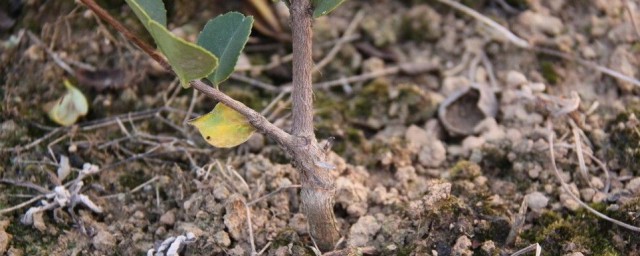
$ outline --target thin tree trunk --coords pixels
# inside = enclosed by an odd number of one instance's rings
[[[293,0],[291,4],[291,14],[293,58],[292,60],[293,70],[292,111],[293,117],[292,135],[302,139],[300,145],[293,145],[294,149],[291,152],[295,166],[301,173],[301,191],[302,209],[308,220],[309,231],[311,236],[322,251],[331,251],[340,238],[333,210],[335,190],[335,181],[329,170],[320,163],[326,154],[318,145],[314,132],[313,118],[312,61],[312,8],[310,0]]]

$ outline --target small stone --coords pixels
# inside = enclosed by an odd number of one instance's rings
[[[494,255],[498,254],[497,251],[495,244],[492,240],[487,240],[489,241],[485,241],[481,246],[481,250],[487,254],[485,255]]]
[[[446,161],[446,149],[444,145],[441,141],[436,139],[432,139],[431,141],[423,146],[419,153],[418,158],[419,161],[423,166],[433,168],[441,166],[442,163]]]
[[[110,251],[114,249],[116,245],[116,240],[114,236],[109,232],[105,230],[101,230],[94,236],[92,240],[92,244],[97,250],[105,252]]]
[[[217,186],[213,191],[213,195],[216,200],[224,200],[229,197],[230,193],[230,191],[224,186]]]
[[[180,232],[182,234],[192,233],[193,234],[197,237],[201,237],[206,234],[205,233],[202,229],[195,225],[195,224],[187,222],[179,222],[177,226],[176,230]]]
[[[4,221],[0,221],[0,255],[4,255],[4,254],[7,250],[9,244],[12,239],[11,235],[5,232],[6,227],[9,225],[9,220],[2,220]]]
[[[640,177],[636,177],[636,178],[630,180],[627,184],[625,188],[635,195],[640,195]]]
[[[289,221],[289,227],[296,231],[299,235],[303,235],[308,233],[307,226],[307,220],[304,214],[300,213],[297,213],[293,215],[293,216]]]
[[[590,182],[594,189],[598,190],[602,190],[604,188],[604,184],[602,180],[598,177],[594,176],[593,175]]]
[[[571,252],[573,253],[568,253],[563,256],[584,256],[584,254],[580,252]]]
[[[348,246],[359,247],[366,245],[381,228],[381,224],[373,216],[367,215],[359,218],[357,222],[351,226],[349,233]]]
[[[431,139],[427,131],[417,126],[413,125],[411,125],[405,132],[405,139],[409,142],[419,146],[427,145],[430,144]]]
[[[481,137],[471,136],[469,136],[463,140],[462,145],[463,151],[467,153],[471,152],[473,149],[480,148],[485,143],[485,139]]]
[[[549,201],[549,200],[545,195],[540,192],[536,192],[529,193],[526,197],[527,203],[529,207],[532,211],[539,211],[546,207]]]
[[[591,201],[594,203],[600,203],[604,201],[607,197],[608,196],[604,193],[599,191],[597,191],[594,196],[593,196]]]
[[[175,223],[176,219],[174,211],[169,211],[165,213],[160,217],[160,223],[169,226],[173,226]]]
[[[216,243],[221,246],[226,247],[230,246],[231,242],[230,238],[227,232],[223,231],[217,231],[219,232],[215,233],[214,238]]]
[[[520,14],[519,19],[520,23],[526,26],[535,31],[542,32],[554,36],[560,34],[564,28],[562,21],[558,18],[553,16],[528,10]]]
[[[576,211],[580,208],[580,204],[576,201],[569,195],[565,193],[563,193],[560,195],[560,199],[562,206],[572,211]]]
[[[506,83],[507,81],[507,86],[512,87],[514,87],[527,83],[527,78],[521,73],[517,71],[512,71],[514,70],[507,72]]]
[[[532,168],[528,170],[528,176],[533,179],[537,179],[539,177],[540,173],[541,170],[537,168]]]
[[[592,200],[596,192],[596,190],[592,188],[585,188],[580,190],[580,194],[583,200],[587,202],[593,201]]]
[[[463,235],[464,236],[461,236],[457,239],[455,244],[452,249],[452,255],[465,256],[469,256],[473,255],[473,251],[469,249],[472,245],[471,241],[467,236]]]
[[[143,212],[141,211],[136,211],[135,213],[134,211],[133,217],[139,219],[143,219],[145,216]]]

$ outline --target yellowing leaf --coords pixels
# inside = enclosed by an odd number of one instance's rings
[[[192,120],[189,123],[197,128],[205,140],[210,144],[216,147],[225,148],[229,148],[234,147],[247,141],[251,135],[255,132],[255,129],[243,115],[221,103],[218,103],[213,110],[209,113]]]
[[[51,120],[63,126],[69,126],[75,123],[79,117],[86,115],[88,112],[88,104],[87,100],[80,90],[76,89],[68,80],[64,80],[64,84],[67,89],[67,93],[61,98],[52,104],[54,105],[49,109],[48,114]]]

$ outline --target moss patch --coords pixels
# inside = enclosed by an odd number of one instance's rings
[[[544,250],[547,255],[562,255],[566,253],[565,248],[570,247],[575,247],[570,251],[580,251],[593,255],[621,255],[618,250],[614,247],[612,233],[613,224],[598,218],[586,210],[582,209],[575,213],[564,217],[557,213],[549,211],[545,212],[542,216],[534,221],[534,227],[520,234],[523,239],[522,245],[539,242]],[[604,210],[605,206],[601,204],[591,206],[600,211]]]

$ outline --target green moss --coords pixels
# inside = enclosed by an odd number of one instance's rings
[[[544,79],[551,84],[557,84],[559,81],[559,76],[557,72],[556,73],[555,68],[552,62],[548,61],[540,61],[539,64],[540,72],[541,72]]]
[[[480,166],[472,162],[465,160],[461,160],[454,165],[449,171],[450,175],[450,179],[455,180],[464,179],[469,180],[481,175],[482,175],[482,170]]]
[[[544,212],[542,216],[535,220],[532,228],[524,232],[520,235],[523,240],[523,245],[538,242],[545,250],[548,255],[561,255],[566,252],[562,248],[568,244],[573,244],[577,246],[577,250],[585,251],[592,255],[620,255],[613,243],[613,233],[611,231],[613,224],[598,218],[586,210],[582,209],[572,214],[564,217],[554,212]],[[598,210],[602,211],[606,206],[602,204],[597,205],[595,204],[591,206]]]
[[[119,177],[118,180],[120,185],[128,189],[132,189],[138,186],[148,180],[149,180],[149,178],[142,170],[138,170],[136,171],[124,172],[124,174]]]
[[[617,159],[620,163],[620,165],[633,172],[635,176],[640,175],[640,129],[637,127],[628,127],[624,125],[629,119],[630,114],[635,113],[636,117],[640,117],[640,107],[632,105],[628,106],[628,111],[624,113],[619,114],[614,121],[611,122],[609,129],[610,139],[610,146],[606,148],[607,156],[610,159]]]
[[[43,233],[36,230],[33,227],[21,224],[18,220],[12,221],[5,231],[13,236],[10,246],[23,251],[24,255],[49,255],[49,252],[52,251],[54,246],[56,246],[58,235],[52,235],[48,233]],[[45,213],[45,222],[47,226],[52,225],[50,220],[49,222]]]

